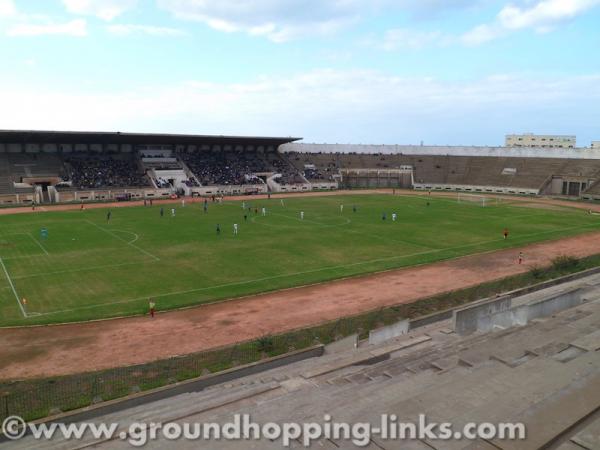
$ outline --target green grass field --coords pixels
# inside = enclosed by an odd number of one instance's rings
[[[278,199],[260,200],[249,198],[245,204],[259,207],[259,213],[251,212],[245,223],[241,202],[209,203],[208,213],[204,214],[201,203],[176,205],[176,217],[171,218],[170,205],[165,207],[165,216],[160,218],[160,206],[115,208],[110,223],[106,221],[107,209],[0,216],[0,326],[75,321],[146,313],[150,296],[155,300],[159,311],[371,272],[432,262],[464,255],[564,237],[600,229],[600,220],[579,210],[565,208],[558,210],[529,208],[508,203],[491,204],[484,208],[475,204],[459,203],[454,198],[433,198],[380,195],[346,196],[287,198],[283,207]],[[504,242],[501,235],[504,227],[510,228],[510,238]],[[232,223],[239,223],[239,234],[234,236]],[[45,227],[49,236],[44,239],[39,231]],[[259,214],[262,206],[267,208],[266,218]],[[392,212],[399,214],[396,223],[391,220]],[[221,225],[221,235],[216,234],[216,223]],[[305,220],[300,220],[299,211],[305,211]],[[18,299],[28,299],[24,307]],[[385,210],[388,220],[381,220]]]

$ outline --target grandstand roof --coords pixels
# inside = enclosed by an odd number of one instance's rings
[[[159,144],[163,145],[186,144],[229,144],[236,145],[240,144],[253,145],[272,145],[277,146],[303,139],[294,137],[268,137],[246,136],[200,135],[174,134],[134,133],[110,132],[59,131],[23,130],[0,130],[0,143],[35,143],[44,144],[48,143],[63,144],[91,143],[98,144]]]

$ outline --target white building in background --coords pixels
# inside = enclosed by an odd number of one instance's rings
[[[576,136],[566,135],[538,135],[531,133],[527,133],[525,134],[514,134],[506,135],[505,142],[505,147],[547,148],[559,148],[563,149],[568,148],[576,148]]]
[[[591,146],[591,148],[596,149],[600,149],[600,141],[592,141]]]

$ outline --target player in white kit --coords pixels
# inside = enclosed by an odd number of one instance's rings
[[[237,235],[238,233],[238,224],[236,223],[234,224],[233,225],[234,235]]]

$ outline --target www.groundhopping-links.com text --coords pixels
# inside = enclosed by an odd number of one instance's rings
[[[19,416],[12,416],[5,419],[2,424],[2,435],[5,439],[16,440],[28,437],[37,440],[48,440],[54,438],[62,438],[66,440],[79,440],[90,437],[97,441],[119,439],[127,442],[134,447],[140,447],[151,441],[162,439],[169,441],[184,440],[196,441],[243,440],[254,440],[267,439],[271,441],[280,441],[284,447],[289,447],[292,442],[297,442],[306,447],[321,439],[329,439],[335,441],[349,441],[358,447],[368,445],[374,436],[383,441],[394,440],[398,441],[419,439],[432,440],[475,440],[479,439],[518,440],[526,440],[526,429],[523,423],[468,423],[459,427],[447,422],[439,422],[429,421],[425,415],[420,415],[415,422],[403,422],[394,414],[382,414],[379,424],[338,422],[333,420],[330,415],[325,415],[322,422],[311,422],[303,423],[285,422],[281,423],[271,422],[261,424],[254,422],[249,414],[235,414],[230,422],[220,423],[169,422],[163,423],[148,422],[144,423],[137,422],[122,426],[117,423],[98,423],[86,422],[65,424],[56,422],[41,424],[28,424]]]

